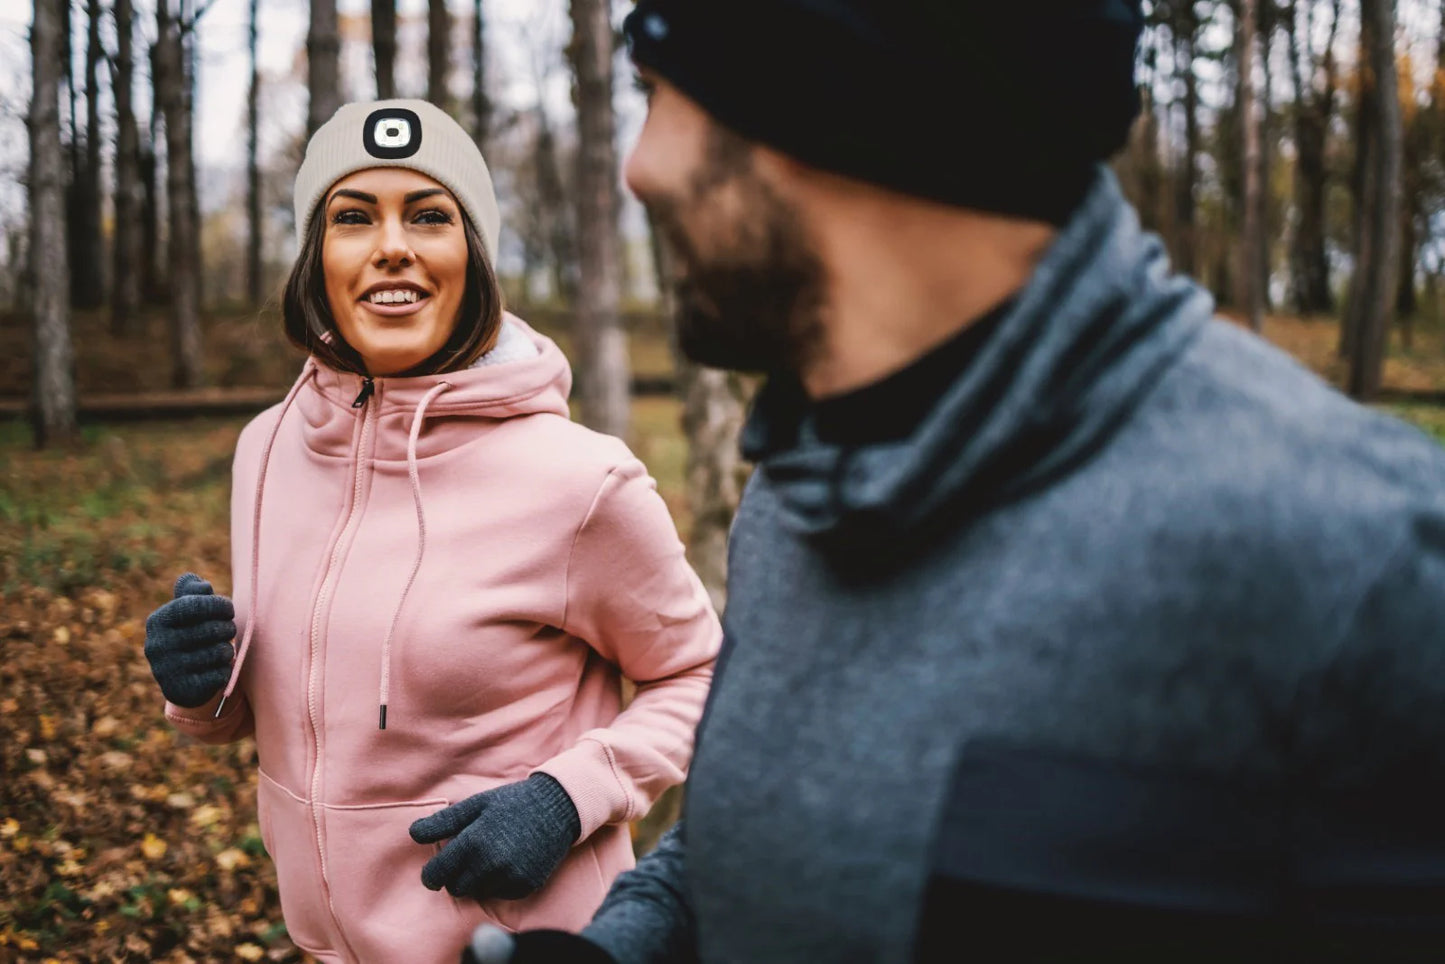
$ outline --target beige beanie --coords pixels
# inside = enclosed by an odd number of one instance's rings
[[[298,248],[304,241],[314,209],[333,184],[354,172],[375,167],[400,167],[415,170],[435,179],[452,192],[482,237],[489,260],[495,265],[500,222],[500,214],[488,168],[476,144],[453,118],[427,101],[401,99],[345,104],[311,137],[295,181],[294,200]]]

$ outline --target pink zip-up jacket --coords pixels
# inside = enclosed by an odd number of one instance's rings
[[[688,564],[666,508],[645,470],[621,442],[569,421],[566,400],[572,374],[557,345],[508,315],[499,347],[467,371],[414,378],[377,378],[367,394],[361,378],[310,362],[284,402],[257,417],[241,434],[235,457],[232,513],[234,594],[240,638],[231,686],[207,707],[189,710],[166,704],[166,716],[182,731],[216,744],[254,733],[260,761],[258,815],[264,843],[276,866],[285,922],[295,944],[323,961],[454,963],[473,926],[487,919],[507,928],[579,928],[588,921],[617,874],[633,865],[628,822],[643,815],[663,790],[684,780],[722,632],[706,593]],[[407,833],[410,823],[471,795],[541,771],[566,789],[581,816],[580,840],[543,890],[524,900],[460,901],[422,887],[420,869],[439,847],[417,845]],[[623,676],[637,683],[636,695],[624,711],[619,687]]]

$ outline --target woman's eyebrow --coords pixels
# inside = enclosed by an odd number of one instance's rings
[[[350,189],[339,189],[332,193],[332,200],[339,197],[345,197],[361,201],[373,205],[377,204],[378,198],[374,195],[363,192]]]
[[[445,189],[441,188],[433,188],[414,191],[403,196],[404,204],[410,204],[423,198],[438,195],[443,195],[447,193]]]

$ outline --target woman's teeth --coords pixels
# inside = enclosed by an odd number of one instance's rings
[[[413,303],[419,300],[421,295],[413,289],[393,289],[374,292],[367,299],[372,303],[380,304],[403,303]]]

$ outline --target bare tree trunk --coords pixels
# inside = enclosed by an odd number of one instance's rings
[[[1196,187],[1198,180],[1197,165],[1200,139],[1198,78],[1195,69],[1197,35],[1199,27],[1192,0],[1184,0],[1176,30],[1176,53],[1184,86],[1185,144],[1181,167],[1175,186],[1175,222],[1177,241],[1176,258],[1180,271],[1193,275],[1197,269]]]
[[[1415,285],[1414,268],[1417,240],[1415,213],[1412,209],[1413,205],[1407,200],[1404,205],[1400,220],[1401,240],[1395,299],[1395,311],[1400,329],[1402,346],[1407,349],[1414,348],[1414,319],[1418,309],[1418,303]]]
[[[394,77],[394,64],[396,52],[396,17],[395,0],[371,0],[371,22],[373,51],[378,100],[392,99],[396,97]]]
[[[727,549],[730,529],[749,471],[741,458],[738,442],[743,423],[749,390],[744,378],[736,373],[703,367],[678,359],[679,388],[684,404],[682,424],[689,445],[686,468],[687,498],[692,520],[688,543],[688,557],[707,590],[716,610],[723,613],[726,603]]]
[[[148,305],[163,305],[169,303],[168,258],[168,240],[162,237],[160,212],[162,189],[157,151],[156,125],[152,123],[149,143],[141,149],[139,165],[143,195],[142,216],[142,297]],[[159,117],[159,98],[157,94],[153,108]],[[154,56],[152,56],[153,72],[154,77]]]
[[[248,230],[247,263],[247,300],[253,306],[262,301],[262,223],[260,191],[260,175],[258,161],[258,101],[260,80],[257,56],[258,22],[258,0],[250,0],[248,37],[251,73],[248,93],[247,194]]]
[[[99,0],[87,0],[88,25],[85,70],[86,118],[84,148],[79,166],[76,170],[75,195],[76,211],[72,269],[73,305],[87,309],[99,307],[104,301],[103,278],[103,249],[101,230],[99,83],[98,68],[101,57],[99,21],[102,15]]]
[[[1272,102],[1273,73],[1271,63],[1271,51],[1277,15],[1276,0],[1258,0],[1258,39],[1262,84],[1258,97],[1258,124],[1257,131],[1259,144],[1257,181],[1259,186],[1258,216],[1260,224],[1259,237],[1257,292],[1262,313],[1269,311],[1272,303],[1270,293],[1272,239],[1275,235],[1274,205],[1272,201],[1271,176],[1273,161],[1273,126],[1274,114]]]
[[[67,0],[35,0],[31,40],[33,93],[29,117],[30,165],[29,173],[32,289],[35,335],[35,368],[33,422],[36,444],[41,447],[74,443],[77,437],[73,352],[69,323],[69,272],[62,177],[64,166],[60,135],[58,90],[61,79],[61,34]]]
[[[537,107],[536,166],[538,197],[541,204],[548,259],[555,295],[569,306],[576,306],[578,284],[577,280],[578,240],[574,218],[577,211],[570,205],[562,180],[555,136],[544,105],[540,101]]]
[[[1325,153],[1328,129],[1333,118],[1336,88],[1333,48],[1339,20],[1339,0],[1330,2],[1331,19],[1327,44],[1323,59],[1324,90],[1316,90],[1314,79],[1317,70],[1308,40],[1314,28],[1308,2],[1303,24],[1299,23],[1299,3],[1295,0],[1286,18],[1292,79],[1295,91],[1294,138],[1297,157],[1293,189],[1297,221],[1290,245],[1291,286],[1295,309],[1303,314],[1326,313],[1335,310],[1326,247],[1326,207],[1328,176]]]
[[[485,155],[492,122],[492,105],[486,87],[486,64],[485,25],[482,0],[474,0],[473,64],[473,89],[472,94],[473,136]]]
[[[619,195],[612,83],[614,40],[609,0],[569,0],[574,34],[568,50],[574,76],[574,100],[577,106],[579,142],[577,197],[577,220],[580,254],[579,294],[576,309],[577,334],[581,358],[581,411],[583,421],[598,431],[625,438],[630,417],[630,374],[626,335],[619,314],[621,291],[621,257],[618,225]]]
[[[1377,105],[1369,90],[1374,82],[1370,57],[1370,31],[1373,27],[1368,10],[1362,8],[1356,63],[1360,80],[1353,121],[1354,156],[1349,185],[1352,204],[1352,240],[1355,262],[1340,327],[1338,354],[1341,359],[1352,359],[1359,354],[1361,331],[1360,323],[1365,313],[1358,301],[1365,289],[1358,283],[1361,278],[1360,255],[1369,247],[1366,238],[1369,228],[1369,209],[1366,194],[1370,178],[1368,172],[1374,162],[1377,145],[1373,143],[1378,121],[1374,115]]]
[[[1120,172],[1124,177],[1125,190],[1137,209],[1142,225],[1149,231],[1158,232],[1162,230],[1164,207],[1162,202],[1164,177],[1160,157],[1160,127],[1154,101],[1156,58],[1151,44],[1146,54],[1144,71],[1140,80],[1141,102],[1140,115],[1132,129],[1124,152],[1120,160]]]
[[[1355,333],[1348,388],[1351,396],[1363,400],[1374,399],[1380,388],[1399,258],[1402,134],[1394,50],[1395,0],[1361,0],[1362,38],[1368,58],[1361,98],[1370,105],[1365,139],[1360,147],[1365,153],[1361,171],[1362,230],[1359,236],[1350,301],[1350,325]]]
[[[450,113],[451,101],[447,83],[450,65],[450,17],[445,0],[429,0],[428,17],[428,73],[427,100]]]
[[[186,93],[185,52],[181,21],[168,10],[168,0],[161,0],[157,6],[157,34],[155,62],[155,78],[166,130],[170,281],[171,294],[170,317],[173,387],[183,388],[198,386],[203,380],[203,359],[199,315],[199,265],[191,136],[191,120]]]
[[[341,105],[339,66],[339,39],[336,0],[311,0],[309,29],[307,39],[309,103],[308,107],[307,138],[330,118]]]
[[[1260,172],[1260,131],[1256,90],[1253,73],[1257,28],[1258,0],[1239,0],[1239,18],[1236,35],[1238,84],[1237,115],[1241,126],[1242,166],[1242,213],[1236,300],[1245,314],[1250,328],[1258,333],[1263,327],[1263,306],[1259,289],[1260,265],[1263,242]]]
[[[182,29],[182,92],[186,134],[187,159],[184,169],[186,195],[192,222],[192,247],[198,312],[201,304],[201,293],[205,291],[204,278],[205,266],[201,251],[202,224],[194,146],[195,110],[198,70],[198,18],[209,6],[210,0],[179,0]]]
[[[82,240],[85,234],[82,194],[86,178],[84,172],[85,154],[83,150],[78,113],[77,85],[74,68],[74,43],[73,4],[67,4],[63,13],[63,44],[61,53],[68,99],[68,141],[69,163],[68,177],[65,184],[66,236],[68,257],[70,266],[70,302],[72,306],[80,306],[88,298],[80,282],[80,273],[76,270],[84,256]]]
[[[117,49],[114,89],[117,121],[115,176],[115,226],[113,248],[112,310],[111,329],[115,335],[127,335],[133,317],[139,308],[141,297],[141,258],[143,234],[141,219],[142,190],[139,167],[139,138],[133,103],[134,71],[133,33],[134,15],[132,0],[116,0],[114,9]]]

